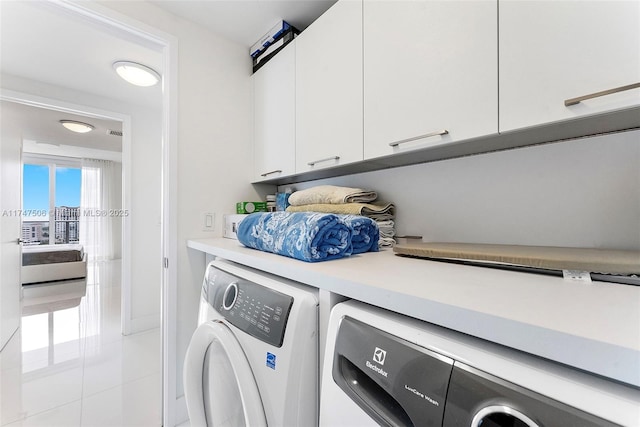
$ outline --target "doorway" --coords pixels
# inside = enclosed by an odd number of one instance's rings
[[[72,104],[64,101],[35,97],[29,94],[3,91],[1,98],[4,106],[3,110],[21,118],[22,134],[40,141],[23,138],[23,163],[35,163],[39,166],[49,169],[58,162],[60,166],[71,167],[75,163],[76,167],[81,168],[81,158],[92,158],[99,157],[103,160],[120,162],[116,168],[120,175],[116,181],[120,183],[119,190],[112,199],[117,199],[117,203],[108,208],[115,214],[124,213],[115,223],[112,232],[117,232],[115,256],[122,260],[120,283],[122,287],[122,311],[121,332],[125,335],[148,328],[143,325],[135,325],[132,309],[131,269],[132,257],[132,241],[134,237],[130,221],[132,190],[130,171],[133,169],[131,154],[132,136],[123,134],[117,138],[120,142],[111,144],[120,152],[88,147],[76,142],[70,137],[56,136],[55,131],[48,129],[35,129],[43,126],[29,123],[33,120],[52,121],[54,117],[82,117],[84,121],[94,123],[101,127],[115,128],[119,132],[123,129],[131,128],[131,117],[123,114],[100,110],[92,106]],[[63,242],[54,234],[47,231],[46,244]],[[50,194],[51,204],[48,209],[39,209],[50,213],[56,209],[54,205],[55,195]],[[55,185],[47,180],[47,185],[51,184],[50,193],[56,192]],[[105,149],[105,143],[99,142],[94,144]],[[54,219],[47,218],[47,222],[56,225]],[[55,168],[51,180],[55,179]],[[72,145],[64,145],[65,141]]]

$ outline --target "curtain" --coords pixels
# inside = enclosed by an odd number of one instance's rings
[[[82,159],[82,166],[81,197],[80,204],[80,242],[83,246],[89,260],[109,260],[114,258],[114,251],[112,226],[114,218],[113,188],[114,170],[114,165],[112,161],[89,159]]]

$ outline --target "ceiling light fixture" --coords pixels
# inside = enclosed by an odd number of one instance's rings
[[[59,122],[67,129],[74,132],[79,133],[86,133],[92,131],[95,127],[92,125],[85,123],[73,120],[60,120]]]
[[[128,82],[135,85],[145,87],[153,86],[159,82],[161,78],[160,74],[154,70],[144,65],[138,63],[127,61],[118,61],[112,64],[114,69],[118,74],[118,75]]]

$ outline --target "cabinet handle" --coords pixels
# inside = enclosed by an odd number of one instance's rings
[[[417,140],[434,136],[445,135],[449,133],[448,130],[444,129],[443,130],[437,131],[422,135],[406,139],[393,142],[389,143],[389,146],[394,147],[395,147],[401,144]]]
[[[281,170],[272,170],[274,171],[267,172],[260,175],[260,176],[265,177],[269,175],[277,173],[281,173],[283,171]]]
[[[616,93],[625,91],[637,88],[640,88],[640,83],[636,83],[628,85],[619,87],[586,95],[579,97],[568,99],[564,101],[564,105],[567,106],[576,105],[582,101],[594,98]]]
[[[329,157],[306,163],[310,166],[314,166],[317,163],[319,163],[332,160],[338,160],[341,158],[338,156],[332,156],[330,157]]]

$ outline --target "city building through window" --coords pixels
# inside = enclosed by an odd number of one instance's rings
[[[22,222],[22,239],[25,245],[36,245],[78,243],[80,234],[79,229],[81,182],[81,171],[80,162],[72,159],[38,158],[25,157],[23,169],[23,199]]]

